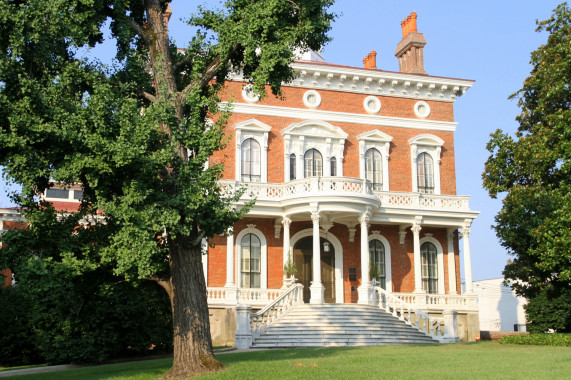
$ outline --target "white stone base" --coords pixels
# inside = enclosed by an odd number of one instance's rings
[[[323,304],[324,302],[324,287],[321,282],[317,283],[312,283],[310,287],[309,286],[310,292],[310,304]]]
[[[358,289],[358,304],[374,305],[376,304],[375,299],[375,295],[374,288],[370,285],[361,285]]]

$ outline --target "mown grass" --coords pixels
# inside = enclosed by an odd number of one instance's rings
[[[503,345],[493,342],[480,342],[450,345],[412,345],[345,348],[321,348],[277,350],[222,354],[218,355],[219,360],[227,366],[224,371],[199,377],[203,379],[260,379],[264,378],[281,379],[406,379],[557,379],[569,378],[571,371],[571,347]],[[154,379],[168,370],[172,359],[161,359],[82,368],[61,372],[22,376],[17,379],[110,379],[115,380],[138,379]]]

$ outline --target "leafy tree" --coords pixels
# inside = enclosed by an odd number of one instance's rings
[[[174,363],[166,378],[185,377],[222,368],[212,353],[205,285],[201,262],[201,240],[223,232],[247,211],[232,208],[232,198],[222,196],[217,183],[223,167],[213,162],[205,169],[208,159],[225,141],[223,128],[229,114],[219,109],[219,93],[230,70],[240,69],[257,93],[264,95],[266,88],[279,95],[281,83],[292,79],[294,74],[290,66],[295,49],[318,49],[326,42],[332,16],[327,10],[333,0],[228,0],[220,11],[199,7],[189,23],[198,30],[186,50],[179,52],[170,42],[165,21],[169,0],[0,0],[0,162],[8,179],[22,185],[22,193],[14,196],[31,226],[28,233],[15,233],[0,264],[15,268],[16,277],[26,263],[54,263],[50,267],[83,274],[108,273],[128,279],[152,279],[168,292],[173,311]],[[79,184],[84,192],[80,210],[63,217],[35,197],[51,186],[51,180],[64,185]],[[100,44],[106,37],[116,43],[116,62],[110,67],[81,57],[84,49]],[[42,249],[32,241],[25,250],[25,239],[36,239],[43,234],[58,237],[57,249]],[[111,36],[103,36],[104,25],[109,20]]]
[[[499,130],[492,134],[487,147],[491,154],[487,161],[483,175],[484,186],[494,199],[500,193],[505,194],[502,209],[496,217],[495,230],[502,244],[514,258],[504,269],[504,278],[513,280],[513,286],[518,294],[531,299],[540,294],[553,299],[570,294],[566,291],[571,283],[571,60],[571,12],[567,4],[563,3],[556,8],[551,18],[538,23],[537,31],[545,31],[549,33],[548,41],[531,54],[532,71],[520,90],[510,97],[517,99],[522,111],[517,117],[519,124],[515,139]]]

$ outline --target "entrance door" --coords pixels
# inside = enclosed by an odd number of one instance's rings
[[[310,301],[310,286],[313,275],[312,257],[313,247],[313,237],[309,236],[301,239],[297,242],[294,248],[294,261],[297,271],[298,282],[304,286],[303,293],[304,302],[307,303]],[[324,301],[327,303],[335,303],[335,256],[334,249],[331,243],[324,238],[320,238],[321,275],[321,279],[324,287]],[[324,243],[328,244],[328,252],[324,248]]]

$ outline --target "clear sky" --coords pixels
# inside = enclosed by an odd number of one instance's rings
[[[333,8],[338,17],[330,34],[333,39],[323,50],[322,54],[327,62],[362,68],[362,59],[372,50],[377,51],[377,68],[389,71],[398,71],[398,62],[393,52],[401,38],[400,22],[414,10],[418,16],[418,31],[424,34],[427,44],[424,49],[425,70],[430,75],[476,80],[474,86],[455,102],[455,121],[459,123],[455,136],[457,195],[470,195],[470,208],[482,212],[472,225],[470,236],[473,280],[501,277],[502,270],[509,256],[499,244],[491,226],[494,222],[494,216],[501,207],[501,201],[490,199],[483,187],[481,177],[488,154],[485,147],[491,133],[498,128],[513,134],[517,127],[515,116],[520,113],[515,100],[508,100],[508,96],[520,89],[531,68],[529,64],[530,53],[547,40],[547,33],[535,33],[535,21],[548,19],[560,1],[544,0],[486,0],[472,1],[450,0],[337,0]],[[197,3],[215,4],[219,1],[173,0],[170,31],[178,46],[184,47],[191,35],[181,19],[192,12]],[[0,187],[0,208],[13,206],[6,196],[7,187],[2,177]],[[100,48],[97,54],[106,54]]]

